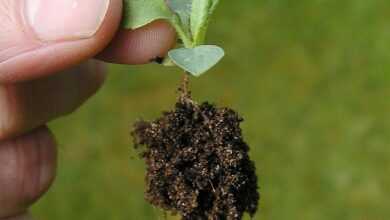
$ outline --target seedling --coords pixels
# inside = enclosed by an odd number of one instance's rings
[[[188,86],[188,74],[198,77],[206,72],[220,61],[224,55],[223,49],[214,45],[204,45],[210,19],[220,0],[125,0],[125,17],[123,21],[123,27],[133,29],[138,28],[158,19],[165,19],[175,28],[182,44],[168,53],[168,59],[162,62],[166,65],[173,64],[185,70],[186,74],[179,90],[180,96],[173,111],[165,112],[162,117],[152,122],[140,121],[135,124],[133,134],[135,147],[146,146],[141,155],[145,160],[147,167],[145,197],[150,203],[167,211],[180,214],[183,220],[241,220],[245,211],[252,216],[257,212],[259,196],[254,163],[250,159],[248,155],[249,147],[243,139],[240,124],[243,120],[234,110],[227,108],[218,108],[206,102],[201,104],[192,100]]]
[[[167,21],[176,29],[178,36],[182,43],[181,47],[169,51],[168,55],[169,59],[164,62],[166,65],[170,65],[170,61],[194,76],[199,76],[205,73],[219,62],[224,57],[224,50],[218,46],[212,45],[204,45],[206,34],[211,16],[219,3],[219,0],[125,0],[125,14],[123,22],[123,27],[131,29],[138,28],[158,19],[163,19]]]

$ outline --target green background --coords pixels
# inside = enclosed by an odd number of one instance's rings
[[[223,1],[210,30],[209,42],[224,46],[228,56],[214,69],[203,77],[192,80],[193,94],[198,101],[207,100],[222,106],[230,106],[239,111],[246,119],[242,126],[247,141],[251,147],[251,156],[256,162],[260,179],[262,198],[259,212],[254,219],[284,220],[289,219],[303,220],[307,219],[320,220],[336,219],[351,220],[382,220],[390,218],[390,98],[390,17],[388,1],[360,0],[245,0],[241,1]],[[120,219],[145,220],[164,219],[163,214],[146,203],[143,198],[144,184],[144,166],[133,149],[129,135],[130,126],[137,118],[154,119],[163,110],[171,109],[175,101],[175,90],[181,77],[180,71],[155,65],[132,67],[115,65],[110,67],[111,73],[105,86],[92,100],[73,115],[55,122],[51,126],[58,138],[60,157],[58,178],[50,192],[33,208],[33,212],[40,220],[113,220]]]

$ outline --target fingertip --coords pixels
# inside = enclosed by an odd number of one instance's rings
[[[98,55],[98,58],[107,62],[123,64],[145,64],[150,62],[157,57],[165,57],[167,53],[176,43],[176,33],[173,27],[168,23],[162,20],[158,20],[138,29],[132,30],[120,30],[114,39],[106,49],[102,53]]]
[[[114,37],[119,26],[122,15],[122,0],[110,0],[109,5],[105,14],[104,18],[95,31],[87,34],[82,31],[78,32],[71,29],[65,33],[71,36],[65,37],[63,25],[59,24],[57,28],[48,32],[44,31],[40,35],[42,36],[38,38],[29,25],[23,23],[23,30],[29,33],[28,36],[23,36],[23,38],[17,42],[15,47],[10,47],[10,49],[1,51],[1,44],[4,40],[0,38],[0,83],[12,83],[28,81],[52,75],[58,72],[63,71],[78,65],[95,56],[105,48]],[[22,50],[17,48],[25,43],[23,42],[33,40],[33,47]],[[57,40],[52,40],[53,36],[62,37]],[[71,11],[66,17],[71,18],[73,15]],[[4,56],[4,54],[10,53],[10,56]],[[72,24],[75,23],[73,19],[70,19]],[[84,22],[81,20],[75,20],[78,22]],[[61,23],[61,19],[56,21]],[[2,9],[0,3],[0,11]],[[43,19],[51,19],[46,17]]]

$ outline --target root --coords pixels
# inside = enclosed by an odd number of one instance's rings
[[[191,92],[189,89],[189,73],[185,72],[185,73],[182,80],[181,84],[178,90],[179,94],[179,100],[178,100],[180,103],[193,105],[194,106],[199,106],[197,105],[199,104],[192,100],[191,93]]]
[[[178,89],[179,95],[178,100],[180,103],[193,106],[194,109],[198,112],[200,112],[202,117],[203,117],[205,125],[206,124],[208,124],[210,120],[200,109],[200,105],[195,101],[192,99],[191,92],[189,88],[189,73],[187,72],[185,72],[180,86]]]
[[[189,91],[185,89],[179,98],[187,103],[177,103],[174,110],[165,113],[159,118],[152,122],[140,122],[136,124],[133,133],[135,146],[145,146],[145,150],[141,155],[144,159],[147,167],[146,178],[146,191],[145,198],[153,205],[162,209],[166,212],[178,213],[182,215],[181,220],[198,219],[219,219],[242,220],[245,211],[252,216],[256,213],[260,196],[257,185],[257,178],[254,163],[248,156],[249,146],[245,143],[240,126],[243,120],[234,110],[227,108],[219,108],[206,102],[195,106],[189,103]],[[201,114],[206,120],[200,120]],[[184,86],[189,81],[185,80]]]

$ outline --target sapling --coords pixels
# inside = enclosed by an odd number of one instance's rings
[[[248,155],[249,147],[243,139],[240,124],[243,120],[234,110],[227,108],[218,108],[206,102],[201,104],[192,100],[188,87],[189,75],[198,77],[205,73],[218,63],[225,54],[223,49],[218,46],[205,44],[206,34],[211,17],[220,0],[125,0],[125,14],[122,25],[126,28],[135,29],[159,19],[164,19],[174,27],[180,40],[176,48],[168,51],[168,57],[163,60],[163,64],[169,66],[176,65],[185,71],[183,82],[179,89],[180,94],[174,110],[164,113],[162,117],[152,122],[140,121],[135,123],[133,133],[135,147],[146,146],[141,155],[144,159],[147,166],[145,198],[152,204],[174,214],[179,213],[183,220],[240,220],[247,211],[252,217],[257,211],[259,196],[254,163],[250,159]]]
[[[217,64],[224,57],[224,50],[218,46],[212,45],[204,45],[206,33],[211,16],[218,4],[219,0],[125,0],[125,13],[123,23],[123,27],[131,29],[138,28],[158,19],[163,19],[169,22],[176,30],[179,38],[182,42],[182,47],[171,50],[168,54],[169,59],[165,61],[165,65],[170,65],[170,61],[194,76],[200,76]]]

